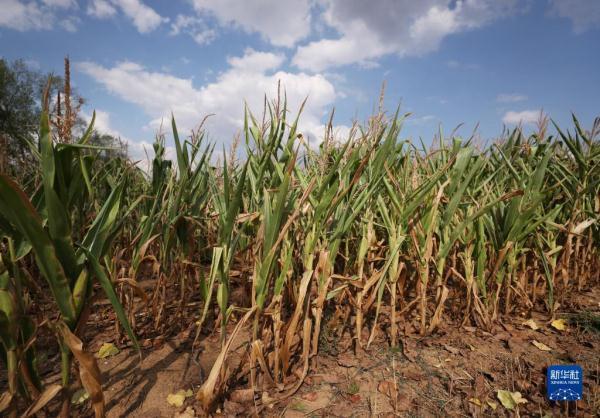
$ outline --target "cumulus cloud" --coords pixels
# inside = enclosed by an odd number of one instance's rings
[[[94,130],[100,133],[104,133],[121,139],[128,142],[134,142],[118,131],[112,127],[110,113],[106,111],[98,109],[95,109],[95,113]],[[92,114],[83,112],[82,115],[83,119],[88,123],[92,120]]]
[[[80,19],[76,15],[72,15],[78,7],[77,3],[73,0],[44,0],[38,1],[30,0],[26,1],[12,0],[0,0],[0,27],[4,27],[20,31],[39,30],[49,30],[58,26],[70,32],[76,32]],[[69,14],[59,19],[57,15],[59,11],[63,14]]]
[[[334,29],[339,33],[339,37],[318,40],[299,47],[292,61],[298,68],[321,71],[331,67],[357,63],[369,63],[387,54],[395,53],[401,56],[426,54],[437,49],[444,38],[452,34],[481,27],[497,19],[515,13],[524,6],[516,0],[424,0],[416,2],[411,0],[375,0],[368,2],[360,0],[322,0],[324,11],[321,17],[326,25]]]
[[[107,0],[91,0],[88,4],[87,10],[87,14],[94,17],[99,18],[106,18],[114,16],[117,12],[116,8]]]
[[[62,19],[59,23],[59,25],[67,31],[72,33],[77,32],[79,24],[81,23],[81,21],[78,17],[74,16],[69,16],[69,17]]]
[[[301,119],[303,131],[314,141],[322,132],[323,126],[321,120],[336,100],[336,92],[334,87],[324,76],[285,72],[280,69],[285,59],[283,55],[247,49],[242,57],[232,57],[228,58],[229,68],[220,74],[215,81],[198,88],[193,83],[191,79],[177,77],[164,73],[152,71],[139,64],[131,62],[122,62],[109,69],[93,62],[83,62],[76,65],[77,69],[87,74],[104,86],[108,91],[126,101],[140,106],[150,118],[148,126],[155,129],[168,120],[172,111],[182,132],[188,132],[197,126],[205,115],[214,113],[207,125],[210,135],[227,143],[243,126],[243,111],[244,101],[248,104],[249,108],[258,114],[262,113],[264,97],[274,98],[277,92],[277,84],[279,80],[286,92],[290,110],[294,112],[298,110],[302,101],[308,95],[308,102]]]
[[[38,30],[48,30],[59,27],[71,32],[76,32],[82,19],[77,15],[79,7],[77,2],[73,0],[0,0],[0,26],[21,31]],[[154,30],[169,19],[161,16],[153,9],[139,0],[92,0],[87,3],[86,14],[96,18],[106,18],[116,15],[119,10],[130,19],[140,33],[146,33]]]
[[[282,0],[278,1],[260,0],[248,0],[244,1],[232,0],[192,0],[194,8],[199,14],[214,16],[221,25],[236,27],[250,33],[258,33],[267,39],[272,45],[290,47],[309,34],[311,22],[311,0]]]
[[[51,29],[54,19],[54,15],[44,13],[44,8],[37,3],[32,1],[26,3],[15,0],[0,0],[0,27],[4,27],[20,31]]]
[[[168,22],[168,18],[164,18],[157,13],[156,11],[139,0],[112,0],[113,4],[117,5],[127,17],[131,19],[134,25],[140,33],[147,33],[153,31],[164,22]]]
[[[600,28],[600,2],[596,0],[551,0],[550,14],[553,15],[569,19],[572,21],[573,28],[576,33],[581,33],[587,30],[595,28]]]
[[[92,0],[88,5],[87,14],[94,17],[102,19],[111,17],[117,14],[118,9],[127,17],[131,20],[133,24],[140,33],[148,33],[158,28],[161,24],[169,21],[169,19],[161,16],[155,10],[139,0]]]
[[[42,2],[46,5],[51,7],[64,8],[66,9],[77,6],[77,4],[75,0],[42,0]]]
[[[495,100],[499,103],[513,103],[525,101],[529,98],[525,95],[517,93],[511,93],[509,94],[499,94]]]
[[[541,110],[525,110],[523,111],[509,111],[505,113],[502,119],[503,123],[508,125],[531,124],[537,123],[540,119],[543,114]]]
[[[174,36],[183,33],[190,35],[194,40],[194,41],[200,45],[205,45],[211,43],[216,37],[216,31],[207,27],[203,19],[196,17],[179,14],[171,25],[170,35]]]

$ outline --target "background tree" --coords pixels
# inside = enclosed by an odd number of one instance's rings
[[[36,133],[40,112],[40,104],[39,100],[43,78],[41,73],[29,69],[23,60],[17,60],[12,63],[0,58],[0,136],[1,146],[0,155],[2,163],[1,171],[8,171],[8,165],[23,165],[30,156],[29,148],[24,138],[30,138]]]
[[[45,89],[49,88],[48,96],[51,110],[50,120],[54,128],[55,141],[69,142],[72,136],[79,136],[87,126],[87,122],[81,117],[79,111],[84,103],[83,97],[71,89],[69,59],[65,58],[64,78],[32,69],[21,59],[11,62],[0,58],[0,172],[8,172],[18,178],[22,177],[34,158],[30,148],[37,145],[37,140],[43,93]],[[100,131],[96,130],[90,140],[93,145],[109,147],[114,149],[102,151],[101,159],[127,158],[127,147],[120,139]]]
[[[105,161],[116,158],[126,159],[128,157],[127,150],[127,144],[118,137],[96,130],[95,129],[89,139],[89,143],[96,146],[106,147],[107,149],[101,151],[100,155],[100,159]]]

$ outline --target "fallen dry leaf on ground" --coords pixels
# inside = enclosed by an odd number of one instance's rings
[[[188,389],[189,390],[184,390],[182,389],[175,393],[170,393],[167,397],[167,403],[172,406],[177,407],[181,407],[187,397],[191,397],[193,395],[192,390]]]
[[[89,399],[89,394],[84,390],[86,389],[82,388],[73,393],[71,400],[72,404],[81,404],[84,402],[88,399]]]
[[[551,326],[560,331],[563,331],[567,329],[567,325],[565,320],[563,319],[557,319],[551,322]]]
[[[543,351],[552,351],[552,349],[548,346],[536,340],[531,340],[532,344],[540,350]]]
[[[119,353],[119,349],[112,343],[103,343],[99,350],[98,349],[97,357],[101,359],[113,356]]]
[[[526,326],[533,330],[538,330],[539,328],[539,327],[536,322],[532,319],[530,319],[522,323]]]
[[[482,405],[481,401],[477,398],[470,398],[468,401],[473,404],[478,406],[481,407]]]
[[[513,410],[517,406],[522,403],[527,403],[527,399],[523,398],[520,392],[512,392],[504,390],[498,390],[497,395],[498,398],[506,409]]]

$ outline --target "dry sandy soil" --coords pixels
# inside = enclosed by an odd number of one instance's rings
[[[261,416],[282,416],[286,417],[319,416],[359,417],[368,416],[567,416],[600,416],[600,334],[581,323],[570,323],[565,332],[553,328],[545,315],[534,311],[531,316],[539,327],[536,331],[523,324],[527,318],[512,318],[503,322],[491,334],[478,329],[450,324],[434,335],[423,338],[407,329],[410,335],[404,337],[400,348],[392,351],[384,340],[377,341],[367,350],[357,355],[343,339],[337,339],[325,330],[320,354],[305,383],[294,397],[269,409],[255,410],[254,402],[234,402],[227,399],[217,411],[216,416],[250,416],[257,412]],[[100,361],[109,417],[183,417],[202,416],[200,405],[190,396],[180,409],[167,404],[167,396],[181,389],[191,389],[195,392],[209,371],[219,346],[217,335],[205,339],[198,363],[190,357],[189,339],[184,331],[181,336],[164,343],[160,340],[147,341],[142,364],[130,349],[124,349],[117,355]],[[548,365],[577,363],[584,368],[584,400],[567,404],[547,401],[545,395],[545,372]],[[595,289],[572,297],[570,305],[561,307],[561,312],[600,312],[600,289]],[[496,392],[501,389],[520,392],[528,402],[509,412],[499,402]],[[533,340],[546,345],[552,351],[544,351],[533,345]],[[105,339],[97,338],[90,344],[95,351]],[[232,397],[243,398],[244,392],[238,389]],[[79,411],[84,416],[91,412],[84,409]],[[231,355],[236,362],[236,351]]]
[[[405,323],[400,347],[391,350],[381,331],[369,349],[356,354],[347,333],[339,337],[330,322],[324,326],[320,350],[307,379],[297,393],[282,403],[260,409],[248,397],[247,384],[231,388],[214,416],[352,417],[517,416],[576,416],[587,417],[600,416],[600,332],[582,317],[581,312],[600,316],[600,288],[570,296],[570,304],[560,307],[558,316],[569,318],[567,330],[561,331],[553,328],[546,314],[533,311],[522,317],[513,316],[502,321],[491,333],[454,323],[448,323],[433,335],[420,338],[413,323]],[[168,394],[190,389],[195,393],[207,375],[218,353],[219,341],[218,333],[203,338],[200,354],[196,360],[190,356],[193,324],[167,324],[171,328],[184,330],[166,338],[155,337],[143,340],[143,360],[122,340],[116,340],[111,310],[104,308],[90,316],[87,346],[94,352],[105,342],[113,342],[121,349],[117,355],[98,360],[103,376],[107,417],[174,417],[187,418],[204,415],[194,396],[188,397],[182,407],[173,407],[167,401]],[[580,364],[584,371],[584,401],[561,403],[547,401],[545,395],[545,371],[550,364]],[[511,412],[502,406],[497,397],[498,390],[519,391],[527,401]],[[231,354],[230,367],[240,362],[247,336],[241,335]],[[74,406],[73,416],[94,416],[88,404]],[[47,382],[58,381],[57,369],[48,367],[44,374]],[[536,331],[523,323],[530,318],[540,327]],[[546,345],[551,351],[545,351],[534,345],[533,341]],[[57,410],[50,405],[46,416],[54,416]],[[579,313],[576,321],[569,314]]]

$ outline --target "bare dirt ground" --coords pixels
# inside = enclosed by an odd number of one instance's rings
[[[535,311],[526,317],[512,317],[501,322],[492,333],[457,324],[448,324],[432,336],[419,337],[407,323],[401,346],[392,350],[382,336],[363,352],[354,354],[349,337],[336,338],[335,330],[324,329],[320,353],[304,384],[296,394],[283,403],[259,410],[252,401],[243,402],[240,398],[247,386],[232,389],[232,397],[241,401],[225,400],[216,412],[216,416],[282,416],[286,417],[325,416],[345,417],[392,416],[421,417],[454,416],[576,416],[587,417],[600,416],[600,333],[585,319],[600,313],[600,288],[573,295],[568,305],[559,309],[568,320],[568,328],[563,331],[553,328],[546,315]],[[190,389],[195,393],[207,375],[218,353],[219,335],[204,338],[201,354],[196,362],[191,356],[189,331],[178,334],[178,338],[144,340],[143,362],[131,348],[122,347],[119,354],[99,361],[104,380],[105,400],[109,417],[185,417],[204,416],[194,396],[187,397],[183,406],[174,408],[167,401],[168,394]],[[546,401],[545,376],[547,366],[553,364],[580,364],[584,371],[584,400],[566,404]],[[519,391],[527,401],[512,411],[505,409],[497,398],[497,390]],[[106,330],[88,345],[96,352],[103,342],[114,340],[114,332]],[[233,363],[241,361],[244,335],[230,357]],[[91,417],[91,410],[78,406],[77,414]],[[536,331],[523,323],[531,317],[539,327]],[[544,344],[550,351],[538,348],[533,341]],[[570,318],[566,313],[578,313]]]

